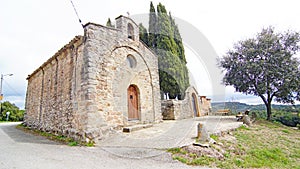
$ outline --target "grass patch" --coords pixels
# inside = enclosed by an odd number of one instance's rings
[[[238,128],[236,129],[239,130],[250,130],[247,126],[243,125]]]
[[[190,156],[188,157],[195,158],[197,157],[197,154],[193,153],[189,153],[188,155]]]
[[[285,133],[290,133],[289,130],[285,129],[282,129],[282,132]]]
[[[24,124],[20,124],[16,126],[16,128],[24,131],[25,132],[40,136],[44,137],[50,140],[54,141],[71,146],[83,146],[92,147],[94,146],[94,142],[93,141],[87,142],[79,142],[71,138],[65,136],[52,134],[52,133],[42,131],[35,129],[30,129],[29,127],[22,125]]]
[[[194,159],[188,162],[190,163],[187,164],[192,165],[203,166],[207,166],[211,164],[212,163],[216,162],[217,160],[214,158],[209,157],[205,156],[201,156],[203,157],[199,157]]]
[[[76,141],[72,141],[67,144],[70,146],[77,146],[78,144],[78,142]]]
[[[173,160],[177,160],[183,163],[188,164],[188,159],[185,158],[180,156],[173,156]]]
[[[249,155],[248,153],[245,158],[245,162],[240,165],[240,167],[247,168],[251,167],[252,168],[259,168],[267,166],[267,167],[274,168],[283,168],[290,163],[290,161],[285,155],[281,149],[277,148],[265,148],[261,149],[254,149],[249,151]]]
[[[188,158],[184,156],[176,155],[173,156],[173,160],[177,160],[188,165],[205,166],[211,165],[209,164],[217,161],[217,159],[205,156],[197,157],[197,155],[195,154],[189,154],[189,157],[192,157],[190,158]]]
[[[219,136],[212,134],[211,133],[210,138],[211,138],[216,141],[218,141],[219,137]]]
[[[233,136],[224,136],[216,137],[212,135],[212,138],[222,143],[221,149],[223,149],[222,153],[224,157],[221,161],[214,158],[203,156],[199,157],[193,153],[187,152],[179,148],[172,148],[169,152],[173,153],[173,156],[177,156],[176,159],[185,163],[185,164],[192,165],[206,166],[231,169],[232,168],[273,168],[288,169],[293,168],[300,169],[300,130],[296,130],[290,127],[287,127],[281,124],[263,120],[259,120],[250,127],[243,126],[232,132]],[[218,148],[214,149],[221,152]],[[235,141],[231,141],[233,137]]]
[[[185,154],[183,155],[187,154],[187,151],[184,150],[180,148],[171,148],[166,151],[169,152],[173,154]]]
[[[94,147],[95,146],[95,142],[93,141],[88,141],[90,142],[86,142],[85,145],[85,146],[90,147]]]

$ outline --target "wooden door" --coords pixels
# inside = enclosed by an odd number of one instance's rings
[[[138,92],[136,86],[132,85],[130,85],[128,89],[128,120],[139,120],[139,111],[138,106],[139,108],[138,101]]]

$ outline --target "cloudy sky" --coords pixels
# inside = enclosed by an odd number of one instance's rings
[[[83,30],[78,20],[71,4],[69,0],[53,0],[49,1],[31,0],[22,1],[18,0],[1,0],[0,11],[0,73],[5,75],[13,72],[14,76],[4,76],[3,89],[4,99],[14,103],[19,107],[24,108],[27,82],[26,77],[31,73],[76,35],[83,35]],[[188,33],[202,34],[213,49],[216,55],[211,57],[220,57],[225,54],[227,50],[231,48],[234,43],[245,38],[252,37],[263,28],[270,25],[274,26],[277,31],[284,31],[288,29],[300,31],[300,17],[299,3],[295,0],[283,0],[279,1],[273,0],[249,0],[245,1],[235,0],[212,0],[208,1],[198,0],[183,1],[173,0],[162,0],[158,1],[154,0],[153,2],[155,6],[160,2],[165,5],[168,11],[171,11],[173,16],[184,21],[186,26],[198,29],[196,31]],[[120,15],[127,15],[128,11],[133,16],[144,14],[149,11],[149,7],[150,1],[144,0],[111,0],[107,1],[93,0],[72,0],[83,23],[92,22],[105,25],[107,18],[113,19]],[[196,40],[191,42],[191,40],[183,37],[183,40],[186,46],[188,63],[200,94],[210,96],[214,95],[212,84],[217,83],[209,72],[210,67],[205,64],[205,59],[211,56],[200,56],[195,47]],[[225,101],[239,101],[251,104],[257,104],[262,102],[258,98],[246,96],[234,92],[233,88],[226,88]],[[198,49],[207,51],[199,44]]]

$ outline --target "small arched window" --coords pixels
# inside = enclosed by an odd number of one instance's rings
[[[135,60],[134,56],[130,55],[129,55],[127,57],[127,63],[130,68],[135,68],[137,64],[136,58]]]
[[[133,24],[128,23],[128,31],[127,29],[128,33],[128,38],[135,40],[134,39],[134,29],[132,25]]]

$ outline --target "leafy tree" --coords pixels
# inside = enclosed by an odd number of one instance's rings
[[[294,100],[300,100],[300,89],[299,91],[300,81],[299,60],[293,56],[300,49],[298,43],[300,39],[299,33],[290,31],[283,33],[275,33],[273,27],[265,28],[254,38],[252,38],[241,41],[234,45],[233,49],[228,51],[226,55],[223,58],[219,60],[219,65],[225,72],[223,83],[226,85],[231,85],[235,88],[237,92],[259,96],[265,104],[267,111],[267,119],[270,120],[272,114],[271,107],[271,103],[274,98],[276,102],[287,103],[294,103]]]
[[[9,112],[10,112],[9,119],[9,121],[23,121],[24,116],[24,112],[26,111],[22,110],[19,110],[19,109],[16,105],[11,103],[7,101],[2,103],[1,102],[0,117],[0,121],[6,121],[6,113]]]
[[[110,18],[108,18],[106,25],[108,27],[113,27],[114,29],[114,26],[111,22]]]

